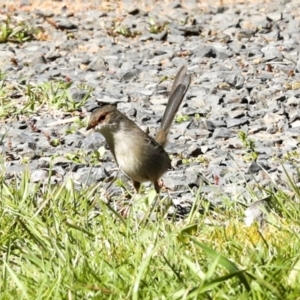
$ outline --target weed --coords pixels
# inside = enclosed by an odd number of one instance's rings
[[[60,145],[61,143],[60,139],[59,138],[55,138],[50,141],[51,146],[56,147]]]
[[[300,153],[299,150],[292,150],[294,151],[290,151],[284,154],[283,157],[284,160],[289,161],[299,162],[300,157]]]
[[[297,299],[299,292],[299,222],[300,218],[299,200],[297,194],[294,200],[280,191],[272,196],[281,210],[280,218],[272,218],[264,232],[259,232],[255,226],[245,227],[240,220],[241,210],[235,206],[227,206],[212,213],[206,208],[203,216],[198,213],[201,203],[200,192],[194,195],[193,207],[187,219],[175,222],[168,220],[145,204],[152,201],[155,197],[153,193],[139,199],[133,205],[146,213],[131,213],[124,217],[111,205],[105,203],[99,195],[97,186],[86,187],[76,190],[71,180],[61,184],[52,184],[50,179],[38,184],[31,183],[30,172],[26,171],[9,182],[0,174],[0,187],[1,203],[0,207],[1,227],[2,279],[0,283],[1,295],[3,299],[19,299],[66,299],[66,292],[69,299],[164,299],[253,299]],[[150,219],[148,222],[142,222],[146,215]]]
[[[175,121],[178,123],[182,123],[190,120],[190,117],[186,115],[183,115],[179,114],[175,117]]]
[[[74,153],[69,153],[65,154],[65,157],[75,163],[84,163],[85,161],[86,154],[85,151],[81,150],[78,150]]]
[[[132,37],[132,35],[131,31],[128,27],[122,26],[118,26],[115,30],[115,32],[122,35],[126,37]]]
[[[13,42],[18,43],[22,43],[27,41],[36,39],[36,35],[41,31],[39,30],[34,28],[29,24],[25,22],[21,22],[17,24],[13,22],[10,16],[8,16],[4,22],[0,25],[0,43]]]
[[[149,18],[148,25],[149,23],[149,27],[148,28],[149,32],[153,34],[157,34],[161,32],[166,29],[166,28],[168,24],[167,22],[161,23],[155,22],[157,21],[153,18]]]
[[[65,154],[65,157],[75,163],[83,163],[87,164],[91,166],[99,165],[99,161],[100,162],[102,157],[106,151],[104,147],[101,147],[97,150],[95,150],[88,154],[83,150],[78,150],[72,153],[69,153]]]
[[[128,27],[117,21],[115,21],[114,23],[113,21],[111,28],[107,30],[107,33],[110,35],[115,37],[116,36],[121,35],[127,38],[133,38],[141,34],[137,31],[133,31]]]
[[[26,107],[30,107],[31,111],[35,109],[35,105],[39,105],[44,104],[66,111],[72,111],[77,110],[84,105],[90,96],[92,89],[88,90],[85,96],[80,102],[74,101],[70,93],[70,88],[73,83],[71,82],[57,81],[49,82],[37,85],[27,85],[26,90],[27,99],[27,103]]]
[[[161,77],[160,76],[159,82],[161,83],[167,80],[168,80],[169,77],[165,75]]]
[[[91,95],[92,91],[92,87],[86,90],[85,96],[79,101],[74,100],[71,95],[70,89],[73,84],[72,82],[58,81],[51,81],[39,84],[31,84],[29,83],[25,85],[11,84],[4,79],[0,80],[0,117],[6,118],[11,116],[24,115],[30,115],[35,113],[42,109],[49,108],[53,108],[69,112],[79,110],[87,101]],[[13,98],[12,95],[16,95]]]
[[[258,154],[255,149],[255,144],[254,140],[250,139],[244,131],[240,131],[238,134],[239,139],[241,140],[244,146],[249,152],[247,156],[245,156],[245,159],[248,161],[256,161],[258,157]]]

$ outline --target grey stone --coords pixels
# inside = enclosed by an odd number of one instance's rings
[[[14,164],[6,168],[6,177],[8,178],[12,178],[16,176],[21,176],[22,172],[23,172],[28,168],[24,165],[18,164]]]
[[[233,86],[235,86],[237,88],[242,88],[244,84],[244,80],[245,81],[244,77],[240,75],[233,74],[231,75],[227,78],[226,82]]]
[[[66,18],[61,18],[57,19],[56,17],[56,25],[58,29],[66,30],[64,29],[70,30],[77,29],[77,25],[73,23],[69,20]]]
[[[60,165],[66,166],[70,165],[72,162],[72,161],[62,156],[59,156],[55,157],[52,161],[52,165],[55,166],[62,166]]]
[[[253,203],[246,209],[245,214],[245,225],[248,226],[253,225],[251,224],[257,221],[258,223],[259,221],[260,229],[264,228],[267,216],[268,211],[269,213],[270,207],[270,196],[266,198],[261,200],[256,201]]]
[[[213,121],[204,119],[205,120],[201,120],[199,125],[199,129],[206,129],[211,132],[213,132],[214,131],[216,127],[214,122]]]
[[[213,134],[212,138],[215,139],[223,138],[227,139],[225,138],[229,138],[232,136],[232,132],[229,129],[225,128],[216,128]]]
[[[169,189],[172,191],[186,190],[187,189],[190,182],[188,182],[188,178],[184,171],[174,171],[170,172],[167,172],[163,177],[164,185]]]
[[[276,22],[277,22],[281,20],[282,20],[283,17],[283,13],[279,11],[274,11],[276,12],[269,13],[267,14],[267,18],[268,18],[273,21]]]
[[[66,135],[65,135],[64,139],[64,143],[68,146],[74,146],[72,147],[80,148],[82,145],[82,140],[84,139],[84,135],[79,132],[75,132],[77,133]]]
[[[257,162],[253,161],[249,167],[248,171],[246,172],[249,174],[255,174],[259,172],[262,168],[261,167]]]
[[[54,13],[49,11],[43,11],[38,9],[34,11],[36,15],[43,17],[49,18],[54,16]]]
[[[227,128],[238,127],[240,127],[246,124],[249,124],[249,119],[246,117],[238,119],[233,119],[227,118],[226,123],[227,121]]]
[[[39,65],[43,65],[47,64],[47,60],[44,55],[37,55],[39,56],[35,56],[32,60],[32,65],[34,66]],[[46,69],[48,69],[48,66],[46,66]]]
[[[50,52],[46,54],[46,59],[50,61],[54,61],[62,56],[58,51],[50,51]]]
[[[81,184],[90,185],[95,183],[96,182],[103,181],[106,177],[106,176],[102,168],[91,167],[91,168],[86,167],[84,168],[79,168],[77,172],[70,174],[69,173],[69,177],[73,179],[76,182]]]
[[[183,44],[185,41],[185,37],[180,35],[169,34],[168,33],[167,40],[169,43],[178,44]]]
[[[264,116],[264,120],[266,124],[273,124],[278,122],[284,118],[284,117],[274,113],[268,113]]]
[[[0,44],[0,68],[6,77],[4,82],[10,92],[7,96],[11,103],[12,115],[6,116],[0,127],[1,154],[6,158],[7,178],[21,175],[24,166],[19,165],[21,160],[31,172],[36,172],[38,181],[40,170],[56,169],[51,173],[50,182],[58,185],[68,178],[74,182],[77,189],[81,189],[84,184],[103,183],[103,189],[108,183],[108,179],[115,174],[117,167],[103,137],[99,134],[79,130],[79,134],[67,134],[70,124],[48,127],[49,123],[67,118],[72,115],[89,118],[87,114],[103,104],[113,104],[152,136],[156,135],[177,69],[185,63],[192,78],[191,85],[175,119],[188,116],[190,121],[179,123],[173,122],[169,132],[166,150],[172,157],[172,166],[178,168],[164,175],[167,184],[176,191],[171,194],[176,199],[172,208],[180,213],[185,211],[185,205],[201,185],[201,196],[219,206],[233,199],[246,203],[252,202],[253,197],[244,186],[253,187],[256,198],[261,199],[257,183],[268,189],[274,181],[279,190],[290,191],[279,159],[285,158],[285,167],[292,178],[298,181],[296,164],[287,161],[286,152],[297,150],[300,127],[300,90],[296,84],[300,81],[299,32],[300,21],[295,13],[298,3],[294,0],[287,3],[277,0],[268,9],[261,3],[230,5],[223,7],[206,6],[200,13],[196,0],[188,0],[183,2],[178,1],[168,4],[158,1],[154,6],[149,2],[145,12],[131,1],[124,2],[125,15],[121,16],[117,2],[110,2],[111,10],[101,11],[94,9],[84,10],[71,15],[69,10],[64,9],[59,16],[46,11],[27,12],[18,9],[12,17],[28,20],[33,27],[43,27],[52,40],[32,40],[21,44],[8,42]],[[93,88],[92,97],[77,112],[61,110],[47,104],[45,99],[36,98],[33,111],[23,94],[30,82],[33,88],[50,80],[73,81],[69,92],[77,105],[84,99],[88,90]],[[85,151],[88,155],[103,146],[107,149],[101,157],[101,167],[86,181],[88,165],[84,161],[77,163],[66,159],[67,154]],[[244,131],[255,143],[255,150],[258,155],[257,162],[251,163],[246,159],[251,154],[238,136],[238,131]],[[138,36],[126,37],[115,31],[116,26],[125,26]],[[149,32],[149,17],[164,29],[153,35]],[[122,196],[122,189],[113,184],[110,191],[119,200]],[[60,28],[55,28],[43,20],[51,17]],[[207,160],[200,165],[198,155]],[[129,182],[128,189],[132,189],[129,179],[123,178],[124,182]],[[61,142],[54,147],[53,140],[57,139]],[[182,171],[182,176],[175,177]]]
[[[82,148],[87,149],[91,149],[93,150],[98,149],[105,144],[105,139],[101,134],[97,132],[93,132],[85,137],[82,141]]]
[[[201,147],[195,144],[193,144],[187,149],[186,153],[188,157],[198,157],[201,153],[202,155]]]
[[[106,64],[105,60],[100,56],[102,55],[98,55],[98,56],[94,58],[91,62],[88,67],[88,70],[95,71],[106,71]]]
[[[31,181],[34,183],[38,182],[45,183],[49,175],[49,171],[48,170],[38,169],[40,170],[36,170],[31,173]]]
[[[139,76],[140,72],[140,70],[136,69],[132,70],[132,69],[130,70],[122,71],[120,75],[119,74],[121,81],[128,81],[134,78]]]
[[[130,5],[127,7],[126,5],[126,9],[125,7],[127,13],[132,15],[136,15],[139,14],[139,10],[136,6]]]
[[[49,168],[50,164],[50,161],[51,159],[47,157],[43,157],[39,158],[37,167],[41,169],[45,168]]]

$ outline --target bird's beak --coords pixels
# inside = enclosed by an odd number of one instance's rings
[[[89,122],[87,127],[86,128],[87,131],[95,127],[93,123]]]
[[[86,126],[86,131],[90,130],[92,128],[90,124],[88,124],[87,128]]]

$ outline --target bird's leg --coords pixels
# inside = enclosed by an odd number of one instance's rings
[[[136,193],[138,193],[141,185],[141,183],[136,181],[133,181],[133,185],[136,191]]]
[[[136,181],[133,181],[133,185],[135,189],[135,193],[132,196],[130,200],[130,201],[127,206],[124,210],[123,212],[124,216],[128,216],[129,214],[130,209],[133,204],[135,195],[138,194],[141,183]]]
[[[110,182],[106,188],[107,191],[113,183],[114,183],[118,176],[120,171],[119,167],[118,170],[116,174]]]
[[[158,182],[159,181],[154,181],[153,183],[156,194],[153,202],[152,203],[150,208],[148,212],[146,213],[145,214],[141,221],[139,225],[141,225],[143,222],[145,227],[148,223],[152,213],[156,205],[158,199],[160,199],[160,186]]]
[[[154,183],[154,187],[157,194],[159,194],[161,186],[160,185],[158,181],[155,181]]]
[[[107,199],[107,200],[109,203],[110,195],[109,193],[108,190],[115,181],[117,178],[119,174],[120,170],[119,167],[116,174],[113,178],[112,178],[108,185],[104,190],[101,195],[102,196]]]
[[[163,180],[160,180],[155,183],[154,184],[155,189],[157,193],[155,200],[153,203],[153,207],[151,209],[151,213],[152,211],[156,205],[157,201],[159,201],[159,205],[160,213],[163,215],[165,215],[172,204],[172,200],[170,204],[170,199],[166,198],[162,203],[161,199],[162,200],[159,192],[162,187],[164,187],[164,185]]]
[[[152,184],[154,184],[154,187],[157,194],[156,195],[155,199],[152,204],[150,210],[150,214],[154,209],[155,205],[156,206],[158,199],[160,203],[160,191],[161,187],[159,183],[159,181],[156,181]]]

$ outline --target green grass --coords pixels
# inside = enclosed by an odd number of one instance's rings
[[[134,38],[141,35],[141,33],[135,30],[131,30],[128,26],[122,24],[122,22],[119,22],[121,21],[117,19],[112,22],[111,26],[112,27],[107,29],[107,34],[111,36],[116,36],[121,35],[127,38]]]
[[[20,83],[11,83],[6,79],[6,75],[0,72],[0,118],[5,118],[14,117],[20,115],[33,115],[40,111],[51,110],[57,110],[71,112],[80,109],[87,101],[91,95],[93,89],[86,86],[82,87],[78,84],[77,88],[84,90],[86,93],[84,97],[79,101],[75,101],[72,97],[70,90],[74,83],[71,82],[58,80],[45,82],[40,84]]]
[[[157,34],[161,32],[166,29],[167,29],[168,23],[166,22],[162,23],[158,23],[155,19],[150,17],[148,23],[149,24],[148,31],[153,34]]]
[[[21,43],[32,40],[36,39],[37,34],[42,30],[35,28],[27,22],[16,22],[11,16],[7,16],[5,21],[0,24],[0,43],[14,42],[15,43]]]
[[[300,291],[300,195],[299,186],[285,173],[291,192],[267,190],[260,188],[260,193],[270,198],[272,211],[268,218],[268,223],[262,232],[255,223],[250,228],[244,225],[244,207],[237,202],[224,199],[224,206],[209,210],[200,188],[197,194],[193,195],[194,207],[186,218],[178,220],[175,216],[166,218],[166,210],[170,206],[166,198],[153,207],[154,191],[147,191],[138,196],[128,214],[126,210],[128,200],[124,194],[109,205],[105,202],[101,185],[75,190],[72,179],[63,184],[53,184],[50,180],[39,184],[31,182],[29,170],[11,179],[6,178],[4,154],[0,153],[0,299],[184,299],[299,299]],[[12,84],[0,73],[0,120],[16,117],[21,114],[30,116],[42,111],[56,110],[71,111],[80,109],[92,92],[87,86],[81,86],[87,93],[81,102],[75,102],[70,95],[71,82],[54,81],[37,84]],[[98,164],[106,149],[101,148],[88,154],[81,149],[65,155],[72,161],[90,166]],[[251,153],[255,153],[255,144],[243,133],[241,139],[245,148]],[[66,134],[72,134],[85,125],[79,118],[67,129]],[[0,148],[3,144],[9,148],[9,140],[5,134],[0,137]],[[185,162],[207,163],[203,156]],[[293,152],[287,159],[297,160],[299,153]],[[59,146],[59,139],[50,141],[52,146]],[[22,163],[26,165],[31,160],[23,156]],[[180,115],[176,120],[181,123],[185,117]],[[123,183],[119,180],[113,184],[124,187]],[[250,191],[253,196],[253,201],[257,200],[254,191]],[[238,195],[231,196],[240,200]]]
[[[103,202],[98,187],[83,188],[79,191],[75,191],[72,180],[63,185],[53,185],[48,182],[43,185],[30,183],[30,173],[26,170],[20,177],[8,182],[3,175],[0,179],[0,240],[1,262],[0,299],[297,299],[300,291],[299,194],[288,196],[282,192],[271,194],[274,211],[265,230],[260,234],[255,225],[246,228],[243,223],[243,208],[237,205],[230,205],[212,212],[205,208],[205,214],[198,214],[198,209],[205,201],[196,194],[194,208],[187,218],[179,221],[165,219],[164,212],[156,211],[156,222],[145,218],[152,212],[147,195],[142,196],[126,216]],[[136,217],[135,212],[137,208],[145,213],[144,217]],[[153,198],[153,192],[149,193],[148,198]]]

